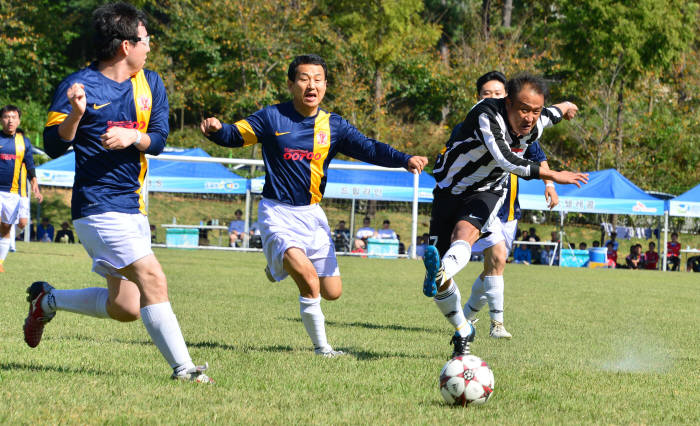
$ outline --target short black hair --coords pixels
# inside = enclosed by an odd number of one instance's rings
[[[547,84],[543,78],[529,73],[520,73],[506,82],[506,92],[508,93],[508,97],[516,97],[525,86],[530,86],[537,93],[543,95],[545,102],[548,97],[549,93]]]
[[[484,84],[488,82],[493,80],[500,81],[505,86],[507,82],[506,76],[502,72],[493,70],[495,71],[490,71],[483,75],[477,79],[476,84],[477,95],[480,95],[481,89]]]
[[[371,221],[371,218],[367,216],[363,218],[363,222],[366,221]]]
[[[288,77],[289,81],[295,81],[297,72],[297,69],[299,65],[309,64],[322,66],[324,73],[324,77],[327,81],[328,75],[327,66],[325,60],[321,56],[314,54],[303,54],[295,57],[288,67]]]
[[[1,110],[0,108],[0,116],[1,116],[8,112],[17,112],[19,117],[21,118],[21,112],[20,108],[14,105],[8,104],[9,105],[5,105]]]
[[[390,220],[386,219],[383,221],[383,224],[390,224]]]
[[[235,214],[241,214],[243,213],[241,209],[237,209],[235,212]]]
[[[147,25],[147,19],[145,14],[131,4],[121,3],[114,3],[106,4],[96,9],[93,13],[94,41],[94,47],[96,51],[96,56],[99,61],[108,60],[114,58],[122,41],[127,40],[135,43],[139,41],[138,30],[139,24]]]

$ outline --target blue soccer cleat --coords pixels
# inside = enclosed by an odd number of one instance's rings
[[[430,245],[425,248],[423,259],[426,270],[426,273],[423,286],[423,294],[428,297],[433,297],[437,294],[438,282],[441,283],[444,272],[441,262],[439,252],[435,246]]]

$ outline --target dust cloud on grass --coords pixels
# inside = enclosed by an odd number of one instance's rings
[[[604,355],[596,364],[604,371],[610,372],[633,373],[665,373],[671,370],[673,361],[668,347],[659,336],[651,336],[645,333],[626,329],[627,333],[611,336],[608,355]]]

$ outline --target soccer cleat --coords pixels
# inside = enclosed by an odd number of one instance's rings
[[[184,370],[178,373],[173,372],[171,379],[176,380],[187,381],[199,383],[206,383],[213,384],[216,382],[204,373],[208,368],[208,363],[204,363],[206,364],[202,366],[195,366],[189,369]]]
[[[423,287],[423,294],[428,297],[433,297],[437,294],[438,282],[442,284],[442,280],[444,273],[444,269],[441,262],[438,250],[435,246],[429,245],[425,249],[423,260],[426,271]]]
[[[323,356],[325,358],[334,358],[340,356],[347,355],[342,351],[338,350],[334,350],[331,348],[316,348],[314,351],[315,355]]]
[[[505,329],[502,323],[498,321],[492,320],[491,325],[489,336],[493,338],[500,338],[511,339],[512,335]]]
[[[25,291],[28,293],[27,300],[29,303],[29,312],[24,324],[24,339],[28,346],[34,348],[39,344],[42,336],[45,324],[51,321],[55,315],[55,312],[47,313],[42,309],[41,304],[43,298],[53,290],[52,286],[46,282],[39,281],[34,283]]]
[[[470,355],[470,343],[473,342],[475,335],[475,327],[469,323],[471,328],[471,332],[465,337],[461,337],[457,331],[451,338],[450,344],[454,344],[454,349],[452,354],[452,358],[459,356]]]
[[[273,277],[269,268],[269,265],[266,265],[264,271],[268,280],[271,282],[275,283],[276,281],[274,277]]]

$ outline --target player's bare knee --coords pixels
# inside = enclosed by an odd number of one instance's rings
[[[110,317],[115,320],[121,322],[132,322],[140,319],[140,308],[138,304],[130,303],[129,304],[123,303],[109,303],[107,307],[107,311]]]
[[[321,295],[325,300],[332,301],[336,300],[340,298],[342,294],[342,289],[335,290],[335,289],[330,290],[322,288],[321,289]]]

